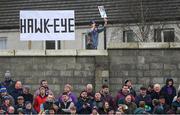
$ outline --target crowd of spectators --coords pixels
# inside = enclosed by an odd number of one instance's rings
[[[22,85],[22,82],[18,80],[13,82],[10,71],[6,71],[5,76],[4,74],[5,79],[0,85],[0,114],[22,114],[20,115],[27,114],[36,114],[43,115],[48,114],[52,115],[57,114],[89,114],[93,115],[104,114],[114,115],[131,114],[180,114],[180,91],[174,87],[173,79],[167,79],[164,87],[159,84],[152,84],[147,87],[142,86],[137,93],[134,89],[131,80],[127,80],[123,83],[121,88],[114,97],[110,94],[108,85],[103,85],[100,91],[94,92],[92,84],[87,84],[84,88],[84,90],[80,92],[79,96],[75,95],[73,88],[69,83],[64,86],[64,91],[61,92],[59,96],[55,97],[52,90],[49,88],[47,80],[41,80],[40,85],[34,93],[32,94],[29,87]]]

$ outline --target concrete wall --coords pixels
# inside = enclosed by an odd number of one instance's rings
[[[31,86],[32,91],[38,88],[40,80],[44,79],[48,80],[50,87],[56,94],[62,93],[64,84],[68,83],[72,84],[76,93],[78,93],[84,88],[87,83],[92,83],[96,91],[98,91],[102,84],[108,84],[112,93],[115,94],[119,90],[126,79],[132,79],[135,89],[138,90],[140,86],[144,85],[146,86],[150,84],[159,83],[164,86],[166,78],[173,78],[175,82],[175,86],[178,87],[180,83],[180,49],[179,51],[180,45],[179,43],[134,43],[124,44],[115,42],[108,45],[108,50],[56,50],[52,51],[48,50],[16,50],[0,51],[0,79],[2,82],[4,73],[7,69],[11,71],[14,79],[23,81],[24,84]]]

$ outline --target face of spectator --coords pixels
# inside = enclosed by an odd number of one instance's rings
[[[8,99],[4,100],[4,104],[7,105],[11,104],[10,103],[10,101],[11,100]]]
[[[96,93],[95,96],[95,100],[101,100],[101,94],[100,93]]]
[[[108,94],[109,92],[109,88],[103,88],[103,93]]]
[[[64,92],[68,92],[67,93],[71,91],[69,87],[65,86],[64,88]]]
[[[170,87],[172,85],[172,81],[169,81],[168,84]]]
[[[92,85],[88,84],[86,87],[86,91],[90,93],[93,91]]]
[[[56,112],[52,109],[49,110],[49,115],[54,115],[55,113]]]
[[[48,98],[47,96],[46,101],[53,102],[54,100],[54,96],[52,95],[48,95]]]
[[[43,81],[42,84],[43,85],[41,86],[48,87],[48,82],[47,81]]]
[[[129,87],[127,86],[123,86],[122,91],[124,94],[128,94],[129,92]]]
[[[82,98],[87,98],[87,92],[82,92],[81,95]]]
[[[19,96],[17,100],[18,104],[22,104],[20,105],[24,104],[24,98],[21,96],[20,98]]]
[[[125,84],[129,87],[132,87],[132,85],[131,81],[129,81]]]
[[[165,104],[165,98],[160,98],[159,100],[161,104]]]
[[[147,95],[146,94],[146,90],[140,90],[140,94],[143,96]]]
[[[33,104],[29,103],[26,105],[26,109],[30,110],[31,108],[32,110],[32,105]]]
[[[160,92],[161,88],[160,89],[160,85],[155,85],[154,88],[155,93],[156,92]]]
[[[10,106],[8,109],[8,113],[10,114],[14,114],[15,110],[14,107]]]
[[[177,98],[177,102],[180,102],[180,96],[178,97]]]
[[[29,92],[29,88],[25,87],[23,89],[23,93],[26,94],[30,93]]]
[[[17,81],[15,85],[16,90],[17,89],[21,89],[22,88],[22,84],[21,81]]]
[[[93,115],[97,115],[98,113],[97,109],[93,109],[91,114]]]
[[[109,108],[109,104],[110,103],[106,102],[104,104],[105,109],[108,109]]]
[[[43,95],[45,94],[45,89],[46,88],[42,87],[38,90],[40,90],[40,94]]]
[[[69,100],[69,96],[67,95],[62,95],[62,99],[65,103],[66,102]]]
[[[125,101],[129,103],[133,100],[132,99],[130,95],[128,95],[127,97],[126,95]]]

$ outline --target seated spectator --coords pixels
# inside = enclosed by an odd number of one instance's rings
[[[128,108],[125,112],[125,114],[133,114],[135,110],[137,107],[137,106],[133,101],[133,96],[130,94],[126,96],[124,100],[119,100],[118,104],[119,102],[119,104],[123,104],[127,105]]]
[[[63,93],[61,99],[62,97],[61,101],[62,100],[60,103],[60,106],[62,110],[63,114],[69,114],[70,113],[70,109],[73,105],[74,107],[74,104],[71,100],[68,94],[66,93],[68,92],[65,92]]]
[[[3,97],[8,96],[10,99],[10,105],[14,106],[15,102],[14,103],[14,98],[10,95],[8,93],[5,87],[3,85],[0,90],[0,105],[2,105],[1,101],[2,103],[3,101]]]
[[[165,99],[164,96],[160,96],[159,99],[160,105],[163,109],[166,114],[170,109],[170,106],[169,105],[165,103]]]
[[[45,91],[46,95],[50,95],[49,94],[53,95],[53,93],[49,88],[47,80],[41,80],[40,84],[40,88],[41,86],[45,87]],[[34,99],[36,97],[40,94],[40,90],[38,89],[37,89],[34,94]]]
[[[152,106],[152,101],[151,96],[147,94],[147,89],[145,87],[141,87],[140,90],[140,94],[136,96],[135,100],[136,106],[137,104],[138,106],[140,101],[144,101],[146,105],[150,106],[151,108]]]
[[[87,84],[86,89],[88,97],[88,98],[93,100],[95,93],[93,92],[93,88],[92,84]]]
[[[2,110],[6,112],[7,112],[8,108],[13,105],[10,105],[10,97],[6,96],[5,96],[3,98]]]
[[[101,95],[98,91],[96,94],[95,92],[95,96],[94,99],[92,103],[93,107],[96,107],[98,110],[98,114],[99,112],[99,110],[103,109],[103,105],[104,101],[102,100]]]
[[[178,112],[179,114],[180,108],[180,94],[178,94],[176,101],[175,100],[172,104],[173,110],[177,113]]]
[[[91,99],[88,98],[87,93],[86,91],[82,91],[80,94],[79,99],[78,97],[78,102],[76,103],[77,111],[78,114],[90,114],[91,112],[92,103]]]
[[[173,85],[174,83],[173,79],[167,79],[166,81],[166,85],[162,87],[161,92],[160,90],[161,95],[164,95],[165,97],[166,103],[169,105],[171,105],[172,102],[174,97],[176,96],[176,90],[174,86]]]
[[[152,103],[153,105],[153,112],[151,113],[156,114],[165,114],[164,110],[160,104],[160,101],[157,99],[153,99]]]
[[[46,99],[46,101],[42,104],[41,104],[40,108],[41,112],[42,110],[46,111],[47,110],[54,109],[55,102],[55,98],[54,95],[51,95],[49,94]]]
[[[134,111],[134,114],[138,114],[136,115],[143,114],[147,114],[147,112],[145,110],[145,102],[144,101],[140,101],[139,103],[139,107]]]
[[[15,100],[15,104],[17,104],[17,100],[16,102],[18,96],[21,96],[23,93],[22,85],[21,81],[16,81],[15,84],[14,88],[13,88],[11,93],[10,94],[14,99]]]
[[[22,96],[24,97],[25,102],[28,101],[32,103],[33,103],[33,96],[30,92],[30,88],[28,86],[24,86],[26,87],[23,87],[23,92]]]
[[[129,88],[131,96],[132,94],[135,98],[136,97],[136,93],[132,86],[132,81],[130,80],[125,80],[125,86],[126,84]]]
[[[13,106],[9,106],[7,112],[7,114],[15,114],[15,108]]]
[[[155,99],[159,99],[160,95],[160,92],[161,88],[160,84],[155,84],[152,92],[151,95],[152,100]]]
[[[4,78],[5,78],[4,82],[1,83],[7,90],[8,93],[11,93],[13,88],[13,86],[15,83],[16,82],[12,80],[12,78],[11,74],[9,70],[8,69],[5,73]]]
[[[103,104],[103,108],[99,110],[99,114],[108,114],[109,112],[109,111],[113,110],[111,106],[110,106],[108,101],[105,101]]]
[[[72,106],[70,109],[70,114],[73,115],[77,115],[77,113],[76,106]]]
[[[24,112],[26,115],[28,114],[29,115],[37,114],[37,113],[34,109],[31,102],[30,101],[26,101],[25,103],[25,107]]]
[[[40,111],[40,105],[45,102],[47,97],[46,92],[46,88],[44,86],[40,86],[39,90],[40,92],[40,94],[39,95],[35,97],[34,102],[34,108],[38,114]]]
[[[25,109],[24,98],[23,96],[18,96],[17,100],[17,104],[15,106],[15,113],[17,113],[17,111],[20,107],[21,108],[24,110]]]
[[[90,115],[99,115],[98,110],[98,108],[94,106],[92,109],[92,111]]]
[[[151,95],[153,91],[154,85],[153,84],[149,84],[147,90],[147,94]]]

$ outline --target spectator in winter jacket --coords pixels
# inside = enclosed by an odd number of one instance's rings
[[[172,102],[174,97],[176,96],[176,90],[174,86],[173,87],[174,82],[173,79],[167,79],[166,81],[166,85],[163,87],[162,88],[160,92],[162,96],[163,94],[165,97],[166,103],[169,105],[171,105]]]
[[[98,91],[96,94],[95,92],[95,96],[94,99],[92,103],[93,107],[96,107],[98,110],[99,113],[99,110],[103,108],[103,104],[104,102],[101,97],[101,95]]]
[[[160,92],[161,88],[160,84],[155,84],[152,92],[151,95],[152,100],[155,99],[159,99],[160,95]]]
[[[32,103],[33,103],[33,96],[30,92],[30,88],[28,86],[24,86],[26,87],[23,87],[23,92],[22,96],[24,97],[25,102],[28,101]]]
[[[2,105],[1,101],[2,103],[3,101],[3,97],[8,96],[10,99],[10,105],[14,106],[15,102],[14,103],[14,98],[10,95],[8,93],[5,87],[1,87],[0,92],[0,105]]]
[[[46,92],[46,88],[43,86],[42,85],[39,89],[40,93],[39,95],[35,97],[34,102],[34,108],[38,114],[40,111],[40,105],[45,102],[47,97]]]
[[[6,96],[5,97],[4,95],[3,100],[2,108],[6,113],[8,109],[8,107],[13,106],[11,105],[10,104],[10,97]]]
[[[101,97],[103,101],[107,101],[111,106],[114,110],[115,107],[114,100],[110,93],[109,92],[109,87],[107,85],[103,85],[101,91],[100,92],[102,97]]]
[[[165,114],[164,108],[160,105],[160,101],[157,99],[153,99],[152,103],[153,105],[153,112],[151,113],[156,114]]]
[[[163,109],[166,114],[170,109],[170,106],[169,105],[165,103],[165,97],[164,96],[160,96],[159,99],[160,105]]]
[[[147,114],[147,112],[145,110],[145,102],[144,101],[140,101],[139,103],[139,107],[134,111],[134,114],[138,114],[136,115],[143,114]]]
[[[140,105],[139,104],[140,101],[144,101],[146,105],[147,105],[151,107],[152,107],[152,101],[151,96],[147,94],[147,89],[145,87],[141,87],[140,90],[140,94],[136,96],[135,100],[136,104],[136,105]]]
[[[37,114],[37,113],[34,109],[31,102],[30,101],[26,101],[25,106],[24,112],[26,115],[30,115]]]
[[[12,78],[11,74],[9,70],[8,69],[5,73],[4,77],[5,79],[3,83],[2,81],[2,85],[6,88],[8,93],[11,93],[13,88],[14,83],[15,83],[12,79]]]
[[[20,108],[25,109],[24,97],[22,96],[18,96],[17,100],[17,104],[15,106],[15,113],[17,113],[17,110]]]
[[[88,84],[86,85],[86,89],[88,97],[88,98],[93,100],[95,93],[93,92],[93,88],[92,84]]]
[[[120,90],[116,96],[115,100],[116,104],[116,107],[118,107],[118,100],[124,100],[126,96],[130,94],[130,91],[128,86],[127,85],[123,85],[121,90]]]
[[[75,104],[77,103],[77,95],[76,97],[75,93],[72,92],[73,88],[70,84],[66,84],[64,87],[64,93],[65,91],[68,95],[70,100]],[[61,103],[62,99],[61,101],[62,97],[61,99],[62,96],[60,96],[59,100]]]
[[[87,93],[86,91],[82,91],[80,94],[79,99],[78,97],[78,102],[76,103],[77,111],[78,114],[90,114],[91,112],[92,103],[91,99],[88,98]]]
[[[23,91],[22,86],[23,88],[21,81],[19,81],[19,80],[15,82],[15,84],[14,88],[13,88],[11,93],[10,94],[14,99],[15,100],[15,104],[17,104],[17,97],[22,95],[23,93]]]
[[[175,110],[177,114],[177,111],[179,114],[180,108],[180,94],[178,94],[176,101],[175,100],[172,104],[172,108],[173,106],[174,112]]]

